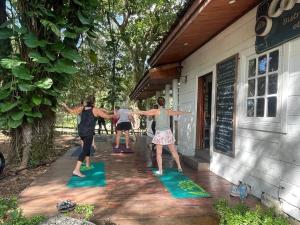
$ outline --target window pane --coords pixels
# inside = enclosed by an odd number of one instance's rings
[[[258,96],[262,96],[265,95],[266,83],[266,77],[261,77],[259,78],[258,79],[258,89],[257,94]]]
[[[275,51],[270,53],[269,56],[269,67],[268,71],[270,72],[277,71],[278,69],[279,55],[279,51],[277,50]]]
[[[249,117],[253,117],[254,115],[254,99],[248,99],[247,102],[247,116]]]
[[[264,74],[266,73],[267,67],[267,55],[262,55],[264,56],[260,56],[258,59],[258,73],[259,75]]]
[[[252,97],[255,96],[255,79],[252,79],[248,81],[248,97]]]
[[[265,99],[263,98],[258,98],[256,102],[256,116],[259,117],[264,117],[264,107]]]
[[[277,105],[277,97],[269,97],[268,100],[268,117],[276,117]]]
[[[268,80],[269,78],[268,87],[268,94],[275,94],[277,93],[278,81],[278,75],[276,74],[271,74],[273,75],[269,75]]]
[[[249,61],[248,76],[248,77],[252,77],[255,76],[256,72],[256,59],[254,59],[256,58],[252,59]]]

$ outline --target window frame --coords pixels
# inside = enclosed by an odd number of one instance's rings
[[[240,70],[241,78],[238,89],[241,94],[238,100],[239,108],[238,113],[239,115],[238,128],[252,129],[256,130],[277,132],[282,133],[287,133],[287,117],[286,113],[287,109],[287,93],[288,71],[289,42],[285,44],[271,49],[262,53],[258,54],[255,51],[254,47],[248,49],[241,53],[241,63]],[[258,68],[258,58],[263,55],[267,55],[279,49],[279,58],[277,74],[277,104],[276,117],[248,117],[247,114],[248,86],[248,80],[250,80],[248,77],[249,61],[254,58],[256,59],[256,68]],[[255,102],[258,96],[256,95],[257,89],[257,78],[265,76],[266,77],[276,73],[277,72],[268,72],[269,67],[267,64],[267,75],[260,76],[256,74],[255,79],[255,98]],[[267,94],[268,88],[266,80],[265,86],[266,86],[264,98],[265,102],[264,110],[268,109],[267,108],[267,99],[269,95]],[[263,112],[266,116],[267,111]],[[256,110],[256,107],[253,108]]]

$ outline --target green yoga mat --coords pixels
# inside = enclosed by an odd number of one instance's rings
[[[162,176],[158,176],[158,177],[161,182],[171,194],[174,198],[182,199],[183,198],[199,198],[210,197],[210,194],[208,193],[201,187],[195,183],[186,176],[184,174],[180,173],[176,170],[172,169],[165,169]],[[152,170],[153,174],[156,170]]]
[[[69,188],[73,188],[92,187],[102,187],[106,186],[105,174],[105,170],[104,163],[102,162],[98,162],[96,163],[92,163],[91,167],[89,168],[88,168],[83,165],[81,168],[81,172],[87,176],[83,178],[75,176],[72,176],[69,181],[67,185]]]

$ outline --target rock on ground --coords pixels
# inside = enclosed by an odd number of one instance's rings
[[[60,215],[53,217],[50,218],[46,221],[40,224],[41,225],[95,225],[95,224],[90,222],[76,219]]]

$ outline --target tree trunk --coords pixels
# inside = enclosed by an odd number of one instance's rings
[[[32,141],[32,124],[26,123],[22,126],[22,146],[23,151],[22,152],[22,160],[20,165],[20,169],[22,169],[27,168],[29,160],[31,147]]]

